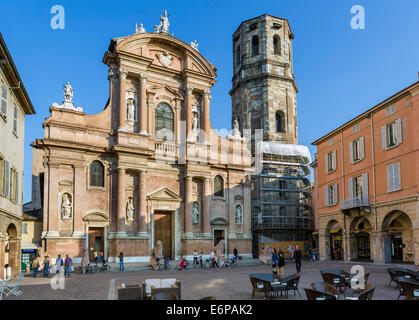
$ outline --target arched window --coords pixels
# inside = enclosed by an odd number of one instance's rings
[[[174,141],[174,123],[173,118],[174,120],[173,112],[170,106],[165,103],[160,103],[157,107],[155,111],[155,132],[156,140],[169,141]]]
[[[276,132],[285,132],[285,118],[283,112],[278,111],[276,114]]]
[[[99,161],[96,160],[91,163],[90,168],[90,186],[100,187],[104,187],[104,168],[103,164]]]
[[[281,45],[280,41],[280,37],[277,35],[276,34],[273,38],[273,42],[274,54],[278,54],[282,53],[280,51],[280,45]]]
[[[224,197],[224,182],[222,177],[218,175],[217,175],[214,180],[214,196],[220,197]]]
[[[258,55],[259,53],[259,40],[257,35],[254,35],[252,38],[252,55]]]

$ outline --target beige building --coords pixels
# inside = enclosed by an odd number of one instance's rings
[[[34,158],[34,166],[41,168],[44,182],[42,254],[52,256],[69,254],[77,263],[86,248],[92,259],[94,251],[104,251],[104,258],[114,262],[121,251],[125,254],[125,261],[150,261],[151,250],[157,241],[162,241],[164,256],[176,259],[182,255],[191,256],[194,248],[208,255],[213,246],[224,240],[226,252],[231,253],[236,246],[242,256],[251,255],[250,206],[250,184],[246,170],[250,168],[250,158],[246,141],[236,135],[225,138],[219,137],[210,124],[210,89],[215,84],[216,68],[201,55],[194,43],[188,44],[170,35],[168,31],[168,21],[165,15],[155,33],[148,33],[141,27],[131,36],[112,39],[102,61],[109,67],[109,98],[104,110],[89,116],[73,103],[73,89],[68,82],[64,89],[64,100],[62,104],[54,104],[50,109],[51,114],[43,124],[45,135],[33,144],[34,148],[41,151],[42,156]]]
[[[19,74],[4,40],[0,32],[0,145],[0,263],[1,269],[0,276],[3,277],[3,267],[7,264],[11,267],[12,277],[20,272],[20,245],[22,213],[22,184],[24,157],[25,115],[35,113],[34,109],[22,82]]]

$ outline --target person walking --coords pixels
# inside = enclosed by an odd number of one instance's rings
[[[274,247],[271,259],[272,261],[272,272],[275,274],[277,274],[278,260],[278,256],[277,251]]]
[[[56,260],[56,273],[60,273],[62,272],[63,260],[61,256],[62,255],[58,255],[57,259]]]
[[[49,268],[50,264],[49,257],[47,256],[45,256],[43,264],[43,275],[44,277],[48,277],[49,275]]]
[[[298,245],[296,245],[295,248],[295,250],[293,254],[293,258],[295,261],[297,272],[298,273],[302,272],[301,271],[301,264],[302,254],[301,250],[300,250]]]
[[[33,261],[32,263],[33,275],[34,278],[38,276],[38,275],[40,264],[38,257],[36,256]]]
[[[69,275],[67,276],[69,277],[70,275],[71,267],[73,263],[71,258],[70,258],[68,254],[67,254],[64,262],[65,276]]]
[[[235,247],[233,251],[233,262],[235,262],[238,258],[238,251],[236,247]]]
[[[119,257],[118,255],[119,260],[119,264],[120,266],[119,271],[122,272],[124,271],[124,257],[123,252],[120,252]]]
[[[278,258],[278,266],[277,270],[279,277],[284,277],[285,275],[284,268],[285,262],[285,258],[284,254],[281,249],[279,249]]]
[[[98,251],[94,251],[94,263],[97,263],[98,261]]]

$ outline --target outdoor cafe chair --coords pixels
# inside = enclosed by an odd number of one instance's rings
[[[254,298],[255,297],[257,293],[263,293],[265,297],[271,292],[271,290],[270,283],[256,279],[257,278],[250,277],[250,279],[252,286],[252,298]]]
[[[314,290],[315,289],[304,288],[307,298],[307,300],[337,300],[336,296],[325,292]]]
[[[19,276],[18,277],[16,283],[12,285],[8,286],[6,286],[7,294],[6,292],[6,297],[7,297],[13,294],[13,295],[17,296],[22,295],[22,291],[21,293],[20,288],[22,282],[25,276],[21,275]]]
[[[397,277],[396,281],[398,285],[400,292],[398,297],[397,300],[399,300],[400,296],[405,296],[405,300],[419,300],[419,282],[405,279],[406,278],[401,277]]]
[[[340,292],[345,291],[347,284],[346,280],[344,275],[334,274],[335,273],[322,272],[321,274],[323,278],[324,282],[328,283],[338,288]]]
[[[289,290],[293,290],[294,291],[294,295],[296,295],[296,290],[298,293],[300,297],[301,295],[299,291],[298,286],[301,274],[293,274],[287,278],[285,282],[284,279],[284,278],[280,281],[286,284],[285,291],[286,291],[286,295],[288,298],[288,292]]]
[[[348,289],[345,293],[345,300],[371,300],[372,298],[373,293],[375,289],[375,285],[371,284],[365,284],[365,288],[363,289],[351,289],[353,288]]]

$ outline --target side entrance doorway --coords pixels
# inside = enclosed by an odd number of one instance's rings
[[[226,241],[225,240],[225,231],[223,230],[214,230],[214,244],[213,242],[214,247],[222,240]]]
[[[94,261],[94,252],[103,253],[104,253],[104,228],[102,227],[90,227],[88,231],[89,237],[89,257],[90,261]]]
[[[162,243],[162,249],[164,258],[168,257],[173,260],[172,243],[173,239],[172,230],[172,211],[159,211],[155,210],[154,213],[154,243],[160,240]]]

